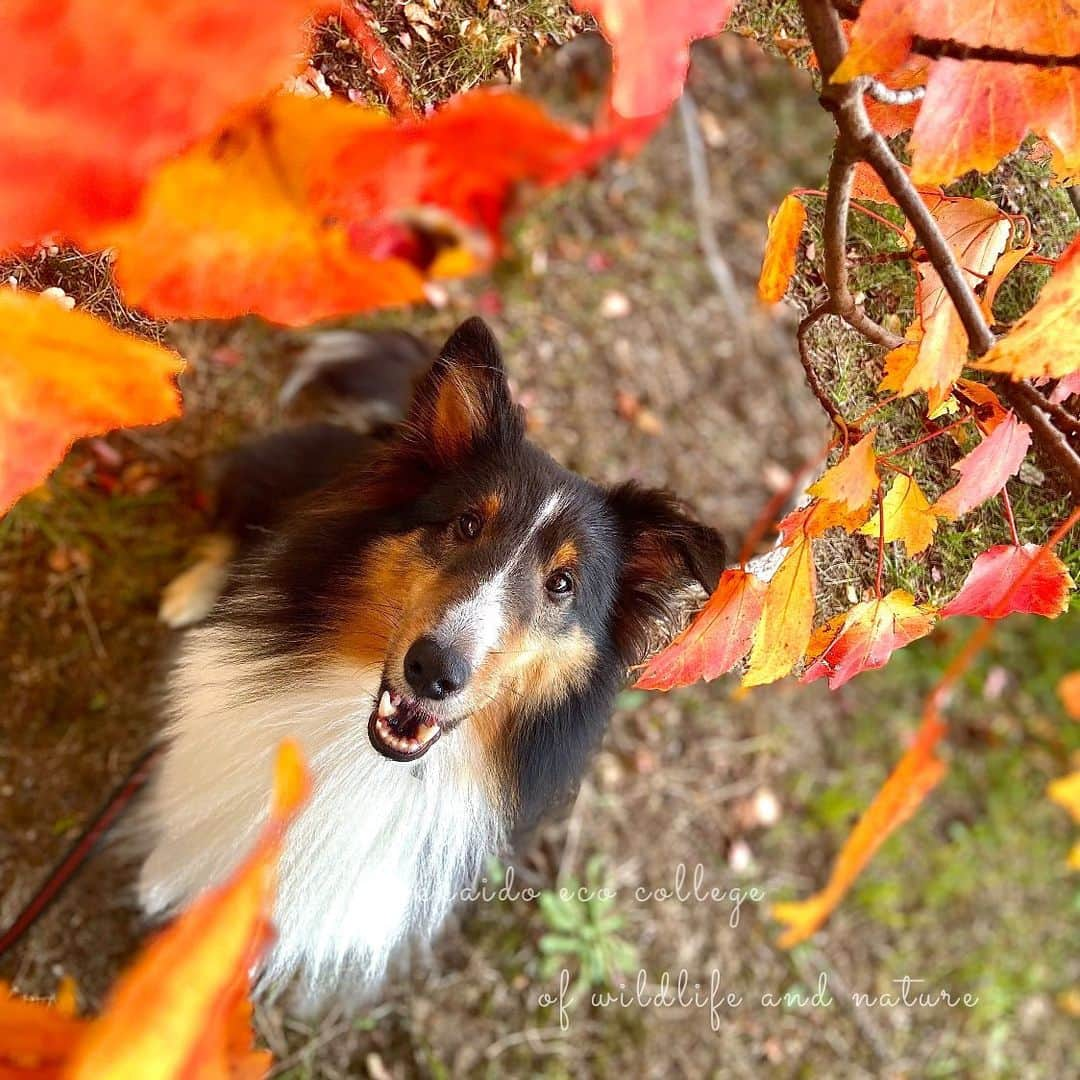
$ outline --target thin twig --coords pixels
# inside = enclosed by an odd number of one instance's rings
[[[1017,381],[1012,384],[1017,394],[1025,398],[1035,407],[1048,414],[1055,424],[1059,428],[1067,435],[1080,435],[1080,417],[1074,415],[1061,404],[1050,401],[1037,389],[1026,381]]]
[[[1016,413],[1032,430],[1038,446],[1050,461],[1062,471],[1075,499],[1080,503],[1080,457],[1069,444],[1064,434],[1056,428],[1045,412],[1033,404],[1019,388],[1020,384],[1013,382],[1005,377],[999,377],[994,384],[1000,395],[1005,398]]]
[[[1077,217],[1080,218],[1080,186],[1073,185],[1065,189]]]
[[[384,45],[375,28],[375,17],[366,4],[358,0],[345,0],[336,13],[341,23],[366,61],[374,77],[387,96],[394,115],[399,119],[414,119],[417,114],[408,88],[395,61]]]
[[[1080,68],[1080,54],[1055,54],[1031,53],[1024,50],[988,45],[970,45],[960,41],[914,35],[912,39],[911,52],[933,59],[952,59],[966,61],[996,62],[1047,68]]]
[[[678,108],[684,140],[686,144],[694,207],[700,244],[706,265],[714,281],[727,312],[729,322],[737,348],[745,345],[743,323],[740,317],[741,299],[731,268],[722,253],[716,235],[706,150],[696,105],[688,88],[684,90],[678,102]]]
[[[831,302],[826,301],[815,308],[802,319],[797,330],[798,351],[808,385],[816,398],[842,436],[845,448],[850,440],[849,426],[838,406],[825,389],[814,368],[807,338],[808,331],[822,318],[833,313]]]

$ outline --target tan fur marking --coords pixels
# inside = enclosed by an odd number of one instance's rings
[[[181,628],[197,624],[209,614],[223,591],[228,579],[228,565],[235,552],[235,544],[229,536],[215,533],[204,538],[197,547],[198,561],[169,582],[163,591],[158,614],[159,620],[173,628]]]
[[[568,567],[576,566],[579,555],[578,549],[573,540],[566,540],[559,548],[556,552],[550,567],[551,570],[555,570]]]
[[[437,448],[451,458],[467,449],[485,424],[485,416],[479,388],[473,380],[462,377],[456,368],[451,368],[439,387],[432,427],[432,435]]]

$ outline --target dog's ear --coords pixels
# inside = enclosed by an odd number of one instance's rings
[[[614,615],[614,636],[619,655],[628,668],[641,663],[657,649],[667,645],[681,627],[690,608],[697,605],[714,590],[725,565],[725,544],[718,532],[694,519],[684,505],[667,491],[642,488],[633,482],[617,486],[608,493],[609,504],[617,517],[623,545],[623,556]]]
[[[405,429],[409,438],[419,442],[426,455],[435,463],[452,463],[486,447],[497,448],[523,436],[523,422],[520,410],[512,402],[499,347],[490,329],[480,317],[473,317],[462,323],[448,339],[431,368],[416,387]]]

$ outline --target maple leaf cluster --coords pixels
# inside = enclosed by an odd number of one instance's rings
[[[838,121],[837,151],[827,192],[793,191],[770,221],[759,292],[766,302],[780,301],[806,252],[802,240],[810,204],[827,217],[824,274],[830,298],[803,321],[839,317],[884,349],[880,404],[902,397],[924,403],[925,435],[891,450],[869,415],[848,420],[806,370],[837,431],[831,466],[776,528],[783,556],[767,579],[744,562],[726,572],[697,620],[641,672],[638,685],[662,690],[744,667],[743,685],[759,686],[794,673],[839,687],[956,614],[995,620],[1018,610],[1053,618],[1065,609],[1074,583],[1053,548],[1080,515],[1077,511],[1041,546],[1018,534],[978,554],[959,592],[938,609],[883,580],[886,544],[916,559],[932,546],[938,528],[999,497],[1012,523],[1007,487],[1036,439],[1080,467],[1070,409],[1080,391],[1080,238],[1067,248],[1031,310],[997,336],[991,331],[993,297],[1022,262],[1053,260],[1035,253],[1036,222],[946,187],[967,170],[987,170],[1031,136],[1063,185],[1080,179],[1080,17],[1068,5],[917,0],[865,0],[855,21],[841,27],[833,4],[804,0],[801,5],[826,100]],[[567,126],[518,93],[480,88],[420,117],[360,7],[334,8],[378,71],[396,115],[344,101],[290,95],[280,89],[310,48],[306,22],[331,10],[309,0],[278,0],[255,9],[246,1],[100,4],[82,0],[47,9],[32,0],[13,0],[0,11],[0,250],[53,238],[113,251],[116,278],[127,301],[160,318],[226,318],[253,313],[287,326],[422,299],[430,281],[476,272],[499,257],[504,220],[525,188],[555,185],[648,138],[683,89],[691,40],[722,30],[734,0],[575,0],[575,7],[596,17],[615,54],[611,92],[592,129]],[[76,436],[177,415],[177,355],[123,334],[92,316],[17,291],[0,295],[0,512],[44,478]],[[842,853],[826,891],[783,913],[796,941],[820,924],[877,845],[939,780],[944,768],[933,750],[943,731],[935,708]],[[901,334],[873,323],[846,286],[848,212],[872,216],[902,244],[915,291],[914,318]],[[876,586],[846,610],[818,625],[814,546],[831,529],[877,544]],[[955,483],[932,502],[911,453],[926,441],[951,435],[966,440]],[[884,140],[910,130],[909,165]]]

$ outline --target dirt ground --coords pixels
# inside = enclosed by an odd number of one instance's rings
[[[1040,797],[1046,780],[1064,770],[1065,748],[1053,729],[1052,677],[1069,662],[1067,628],[1049,645],[1023,625],[988,657],[965,690],[953,773],[929,808],[882,852],[866,879],[814,942],[789,953],[777,949],[767,902],[820,888],[843,835],[899,753],[923,692],[959,639],[944,634],[840,693],[785,683],[741,697],[726,680],[666,696],[628,692],[569,820],[549,825],[515,867],[519,884],[549,891],[582,880],[614,887],[619,926],[602,926],[594,904],[575,907],[580,929],[566,931],[552,905],[512,900],[468,904],[427,967],[388,986],[376,1004],[307,1022],[273,1006],[260,1008],[258,1028],[278,1059],[275,1075],[292,1077],[601,1076],[1066,1076],[1071,1032],[1054,996],[1069,987],[1067,825]],[[643,154],[549,196],[519,220],[506,261],[493,277],[449,289],[444,307],[378,318],[436,339],[478,310],[496,327],[535,438],[567,465],[604,481],[634,477],[675,488],[736,543],[785,476],[820,451],[825,427],[794,355],[791,313],[762,311],[753,295],[767,213],[791,187],[821,182],[830,131],[806,79],[734,39],[699,49],[691,83],[706,140],[715,227],[742,298],[734,323],[701,255],[683,135],[675,116]],[[203,524],[194,483],[195,462],[251,430],[281,421],[273,397],[287,369],[281,335],[253,321],[171,328],[171,337],[190,359],[184,420],[150,431],[122,432],[77,448],[54,480],[0,523],[0,923],[9,918],[159,728],[154,691],[170,636],[154,619],[160,587],[180,569]],[[49,994],[62,973],[76,977],[86,1007],[93,1011],[141,934],[127,891],[132,872],[107,851],[92,863],[0,969],[23,992]],[[559,994],[560,936],[629,945],[636,955],[621,978],[631,990],[639,967],[653,989],[664,971],[743,998],[717,1008],[571,1004],[542,1007],[543,994]],[[980,995],[978,1008],[855,1006],[850,992],[889,993],[906,974],[927,989]],[[671,885],[680,865],[701,869],[704,890],[759,889],[757,900],[661,900],[644,893]],[[543,59],[545,88],[572,82],[596,60],[596,43],[580,40]],[[763,994],[814,993],[824,975],[829,997],[816,1003],[763,1004]],[[1039,681],[1029,688],[1007,673],[1034,661]]]

